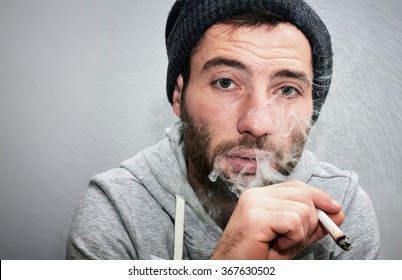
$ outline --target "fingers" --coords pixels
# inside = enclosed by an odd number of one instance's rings
[[[317,188],[311,186],[300,181],[291,181],[278,184],[273,186],[267,187],[268,191],[273,195],[278,196],[276,197],[282,196],[283,198],[298,201],[307,201],[311,200],[315,207],[321,209],[327,213],[337,213],[341,210],[341,206],[338,202],[331,198],[329,194]],[[287,191],[283,191],[283,187],[287,187]]]
[[[275,245],[275,249],[280,250],[284,250],[297,244],[306,239],[306,235],[304,227],[300,218],[295,212],[287,211],[267,211],[260,209],[249,209],[246,211],[238,212],[234,214],[229,222],[213,255],[212,259],[270,259],[269,254],[270,243],[273,239],[281,244]],[[278,240],[278,235],[284,237]]]
[[[303,249],[317,241],[327,234],[324,228],[319,224],[316,209],[320,207],[339,226],[343,221],[343,214],[340,204],[332,199],[327,193],[303,183],[295,181],[261,188],[250,188],[243,192],[241,196],[218,245],[214,253],[215,258],[261,259],[272,258],[281,259],[292,258]]]
[[[239,208],[235,210],[243,211],[242,215],[244,220],[250,222],[250,226],[255,222],[260,222],[259,228],[264,235],[270,233],[271,230],[278,235],[284,235],[288,234],[290,244],[291,244],[298,239],[290,235],[294,235],[299,237],[299,239],[312,233],[315,229],[318,220],[314,206],[310,201],[308,204],[295,200],[289,200],[282,198],[284,196],[277,194],[275,196],[270,192],[265,192],[262,190],[246,193],[245,193],[238,204]],[[271,240],[263,240],[267,242]]]
[[[318,221],[316,210],[317,207],[329,214],[338,214],[341,210],[341,205],[335,201],[325,192],[308,185],[302,182],[297,181],[293,181],[262,188],[254,188],[246,190],[241,196],[239,201],[239,205],[245,205],[244,208],[249,209],[256,207],[269,211],[282,211],[295,212],[300,218],[305,235],[309,236],[316,230]]]

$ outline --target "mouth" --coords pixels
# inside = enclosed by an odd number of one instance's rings
[[[226,160],[230,168],[233,173],[238,173],[242,172],[244,176],[245,175],[255,175],[257,168],[257,162],[255,158],[246,157],[240,156],[226,156]]]
[[[240,174],[247,176],[254,176],[257,172],[258,165],[263,161],[269,161],[273,158],[272,153],[264,151],[258,150],[235,150],[237,151],[232,151],[225,155],[226,161],[231,172],[230,173]]]

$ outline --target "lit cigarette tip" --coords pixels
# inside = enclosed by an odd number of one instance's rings
[[[345,251],[348,251],[352,249],[353,248],[351,243],[349,239],[344,235],[342,236],[336,240],[335,241],[338,246]]]
[[[350,241],[336,224],[328,217],[326,213],[319,209],[317,209],[317,212],[318,218],[320,222],[324,227],[328,233],[333,239],[340,248],[345,251],[348,251],[352,249],[352,245]]]

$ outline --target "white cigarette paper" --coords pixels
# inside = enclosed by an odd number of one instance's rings
[[[325,212],[317,208],[317,212],[318,218],[320,222],[324,227],[328,233],[333,239],[339,247],[345,251],[348,251],[352,249],[352,246],[349,240],[337,225],[329,218]]]

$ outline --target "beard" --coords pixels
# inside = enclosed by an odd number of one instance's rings
[[[211,147],[211,140],[213,135],[210,128],[208,127],[207,122],[202,119],[196,122],[189,114],[184,103],[182,103],[181,117],[183,125],[183,137],[187,159],[192,165],[194,169],[192,174],[198,182],[211,190],[215,193],[226,194],[228,190],[228,181],[220,178],[213,182],[208,179],[208,175],[214,170],[214,165],[221,156],[229,154],[232,150],[257,150],[267,152],[272,155],[272,160],[270,160],[273,169],[280,174],[287,176],[292,173],[298,162],[302,154],[307,138],[308,130],[304,131],[293,129],[292,133],[288,136],[290,139],[289,144],[285,145],[274,144],[270,138],[263,137],[257,138],[249,134],[239,137],[238,139],[223,141],[214,147]],[[224,177],[228,179],[234,175],[229,172],[222,172]],[[267,182],[267,185],[272,184],[277,182]]]

